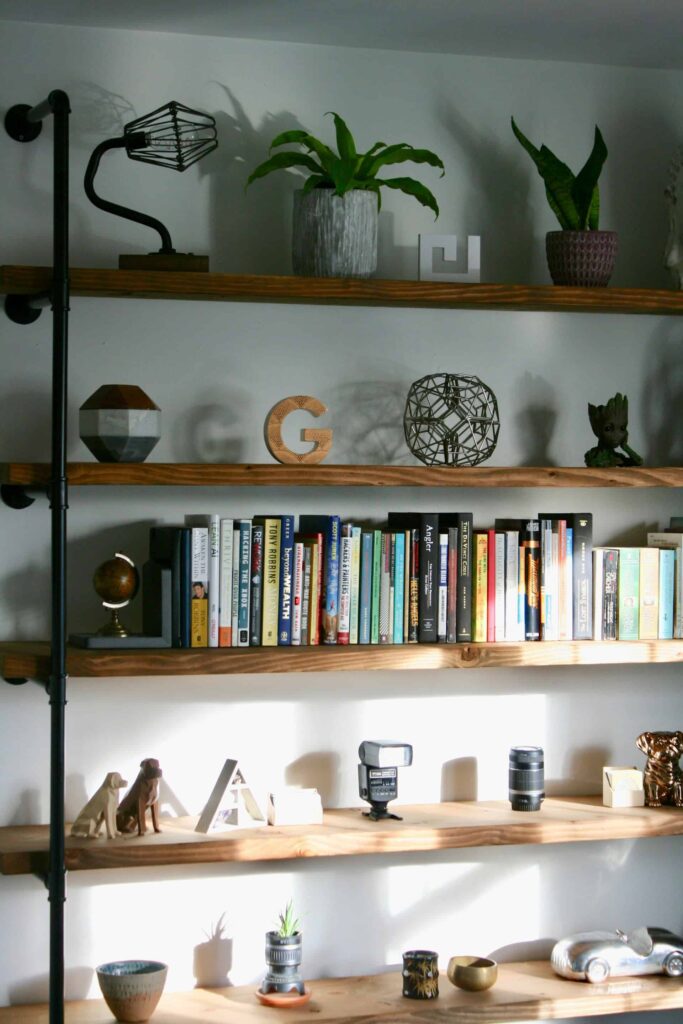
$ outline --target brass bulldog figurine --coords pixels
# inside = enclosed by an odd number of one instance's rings
[[[657,807],[665,804],[683,808],[683,774],[679,762],[683,752],[683,731],[674,732],[644,732],[637,738],[636,746],[646,754],[648,759],[644,771],[645,804],[650,807]]]

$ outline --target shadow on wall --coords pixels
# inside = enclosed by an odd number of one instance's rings
[[[441,776],[441,802],[478,800],[478,771],[477,758],[472,756],[451,759],[443,764]]]
[[[49,998],[49,974],[40,974],[10,985],[8,990],[10,1006],[31,1003],[47,1002]],[[82,1000],[88,995],[94,972],[92,967],[75,967],[66,969],[64,978],[65,998],[69,1000]]]
[[[665,322],[659,325],[644,357],[645,378],[641,401],[641,417],[647,443],[647,450],[644,454],[646,465],[683,465],[683,420],[679,412],[683,406],[683,363],[681,359],[681,327],[677,323]],[[642,450],[634,440],[636,451]]]
[[[515,414],[515,425],[518,437],[516,449],[526,454],[520,464],[526,466],[551,466],[556,465],[549,454],[558,415],[557,408],[558,403],[553,386],[542,377],[525,372],[514,387],[515,397],[521,407]]]
[[[9,826],[34,825],[40,822],[43,816],[41,810],[41,792],[37,789],[23,789],[17,799],[15,811],[10,815],[6,823]]]
[[[330,423],[334,430],[333,450],[335,463],[347,462],[361,464],[395,465],[416,462],[406,445],[403,428],[403,415],[409,386],[383,381],[364,381],[343,384],[330,389],[328,403]]]
[[[197,402],[172,420],[172,445],[173,457],[180,461],[208,463],[239,463],[244,461],[245,439],[240,434],[248,420],[249,393],[245,390],[225,387],[219,395],[203,402]]]
[[[539,939],[508,944],[498,948],[488,953],[488,957],[493,959],[500,963],[513,963],[521,961],[549,961],[551,951],[557,939],[553,938],[539,938]]]
[[[595,795],[602,792],[602,766],[609,764],[612,756],[608,747],[596,745],[574,749],[568,759],[568,766],[561,779],[547,779],[545,786],[547,797]]]
[[[321,797],[323,808],[335,806],[338,799],[338,779],[340,767],[340,755],[325,751],[316,751],[302,756],[287,766],[285,776],[287,786],[297,786],[317,789]]]
[[[233,962],[233,939],[223,937],[225,914],[222,914],[214,925],[212,923],[210,932],[205,932],[208,940],[194,947],[193,960],[193,972],[196,982],[196,987],[231,987],[232,983],[229,977]]]
[[[444,102],[439,114],[443,128],[450,133],[467,165],[467,177],[471,187],[471,195],[461,204],[464,209],[473,211],[458,230],[458,235],[479,234],[482,238],[482,280],[488,282],[526,282],[531,280],[537,241],[533,235],[533,218],[529,205],[529,192],[532,173],[512,147],[516,144],[511,132],[509,145],[507,139],[475,127],[451,104]]]

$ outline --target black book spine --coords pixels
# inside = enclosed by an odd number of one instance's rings
[[[150,560],[171,568],[172,590],[171,635],[172,647],[183,647],[183,621],[182,617],[183,595],[182,562],[182,552],[183,534],[188,531],[183,527],[162,526],[150,528]],[[145,628],[146,635],[161,635],[161,630],[153,630]]]
[[[617,640],[617,590],[618,568],[618,549],[608,549],[602,552],[603,562],[602,626],[603,640]]]
[[[458,536],[459,540],[456,618],[456,633],[458,642],[471,642],[472,638],[472,549],[473,517],[471,513],[463,513],[458,515]]]
[[[540,525],[538,520],[526,520],[523,525],[523,532],[522,547],[525,569],[525,640],[530,641],[536,641],[540,639]]]
[[[423,513],[420,518],[419,572],[420,572],[418,601],[419,609],[419,643],[437,642],[437,608],[439,561],[439,526],[437,514]]]
[[[255,522],[252,526],[251,554],[250,595],[250,617],[249,642],[251,646],[261,646],[262,640],[262,604],[263,582],[263,556],[264,524]]]

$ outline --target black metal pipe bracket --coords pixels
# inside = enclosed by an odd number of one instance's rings
[[[51,304],[52,298],[51,293],[40,293],[35,295],[23,294],[9,294],[5,296],[4,307],[7,317],[13,322],[23,326],[33,324],[40,316],[43,308]]]
[[[45,497],[46,493],[44,490],[31,488],[17,484],[2,484],[0,487],[0,500],[8,507],[14,510],[23,510],[29,507],[33,504],[37,497]]]

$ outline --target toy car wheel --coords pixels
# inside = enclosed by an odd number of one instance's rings
[[[679,977],[683,975],[683,953],[679,952],[673,952],[666,959],[663,966],[665,974],[670,977]]]
[[[608,963],[604,959],[598,958],[594,958],[587,963],[585,972],[586,980],[592,983],[600,983],[606,980],[609,976],[610,971]]]

